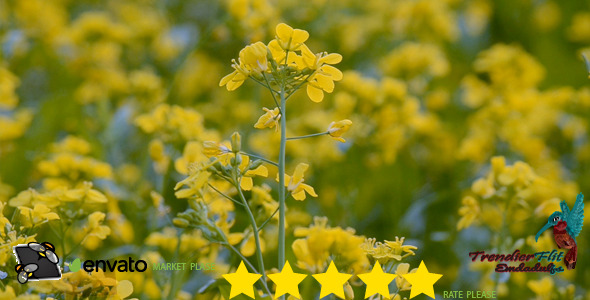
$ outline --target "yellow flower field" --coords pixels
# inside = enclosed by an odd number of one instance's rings
[[[0,299],[276,299],[362,299],[414,299],[422,272],[443,275],[433,285],[435,299],[455,299],[453,291],[493,293],[497,299],[590,299],[590,234],[583,228],[575,240],[575,269],[553,260],[564,272],[497,272],[498,261],[472,259],[471,252],[502,255],[559,251],[552,229],[535,236],[565,199],[572,215],[584,208],[574,204],[579,193],[590,195],[590,86],[584,56],[590,43],[590,6],[583,1],[433,0],[300,1],[244,0],[106,0],[0,0],[0,211]],[[391,275],[384,297],[367,282],[376,270]],[[298,292],[282,290],[284,270],[307,275],[297,284]],[[327,274],[341,273],[336,292],[327,295]],[[40,261],[54,263],[59,278],[41,277],[46,268]],[[33,267],[16,248],[38,255]],[[588,225],[589,217],[576,223],[563,215],[569,226]],[[240,273],[253,281],[246,284],[235,279]],[[415,299],[432,299],[426,292]]]

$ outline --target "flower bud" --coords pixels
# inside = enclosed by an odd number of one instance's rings
[[[241,151],[241,136],[238,132],[234,132],[232,135],[231,140],[232,151],[235,153],[237,153]]]
[[[259,159],[254,161],[249,165],[248,170],[253,170],[257,168],[264,163],[263,162],[263,161]]]
[[[183,218],[177,218],[179,217],[175,218],[174,217],[173,222],[174,226],[181,228],[186,228],[190,224],[189,221]]]

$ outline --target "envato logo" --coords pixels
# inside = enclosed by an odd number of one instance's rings
[[[81,268],[88,272],[96,271],[100,268],[104,271],[114,272],[115,270],[119,272],[142,272],[146,271],[148,265],[146,261],[142,260],[138,260],[136,261],[129,257],[128,260],[87,260],[82,263],[79,258],[78,258],[71,262],[69,267],[70,271],[75,272],[79,271]]]

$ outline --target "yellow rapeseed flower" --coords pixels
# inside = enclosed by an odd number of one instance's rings
[[[331,123],[328,128],[328,134],[335,139],[341,142],[345,142],[345,141],[341,136],[349,130],[353,122],[347,119],[346,119],[341,121],[333,122]]]
[[[279,108],[275,108],[271,110],[265,107],[263,107],[263,109],[266,113],[261,116],[258,120],[254,126],[254,127],[258,129],[271,128],[275,128],[275,131],[278,131],[279,126],[279,122],[281,115],[279,112]]]
[[[462,201],[463,206],[459,209],[459,213],[462,217],[457,224],[457,230],[461,230],[466,228],[470,226],[480,215],[480,210],[479,205],[476,199],[471,196],[465,196]]]
[[[0,109],[11,109],[15,108],[18,103],[18,98],[15,92],[20,83],[19,79],[7,69],[1,66],[0,67]]]
[[[240,186],[243,190],[247,190],[247,191],[251,190],[253,186],[253,182],[252,177],[257,176],[268,177],[268,170],[265,166],[261,165],[253,169],[248,169],[250,164],[250,160],[249,156],[241,155],[242,159],[240,165],[238,166],[240,171],[242,172],[242,177],[240,181]]]
[[[51,211],[51,209],[46,206],[42,204],[36,204],[33,209],[24,206],[18,207],[21,214],[22,218],[23,225],[27,227],[31,227],[53,220],[60,219],[56,213]]]
[[[399,291],[407,291],[411,289],[411,285],[404,277],[403,279],[403,275],[415,273],[417,270],[417,268],[415,268],[410,271],[410,264],[406,263],[400,263],[397,267],[395,273],[398,276],[394,279],[396,280],[396,285]]]
[[[356,235],[354,230],[350,228],[330,227],[327,224],[328,221],[326,217],[314,217],[314,223],[308,227],[300,227],[295,229],[294,235],[300,238],[293,242],[292,246],[293,252],[297,259],[297,265],[302,268],[314,273],[324,272],[330,261],[330,257],[335,257],[334,262],[339,270],[346,272],[352,272],[356,274],[366,271],[369,265],[369,261],[361,248],[364,238]]]
[[[306,46],[304,44],[301,48],[301,61],[300,66],[302,69],[307,68],[314,72],[306,78],[307,82],[307,93],[311,100],[315,102],[322,102],[325,92],[331,93],[334,89],[334,81],[342,80],[343,76],[341,71],[330,65],[336,64],[341,62],[342,58],[341,54],[334,53],[328,54],[326,52],[315,54]]]
[[[527,286],[537,295],[537,299],[552,299],[552,295],[554,288],[554,283],[551,277],[545,275],[542,279],[538,280],[530,280],[527,282]]]
[[[189,141],[185,146],[183,151],[183,155],[175,160],[174,165],[177,172],[184,175],[188,175],[189,166],[196,163],[200,162],[204,162],[206,159],[202,152],[203,150],[202,143],[194,141]]]
[[[309,37],[309,33],[307,31],[299,29],[294,29],[290,26],[284,23],[281,23],[276,26],[277,41],[281,48],[287,51],[294,51],[298,50]]]
[[[108,226],[102,225],[102,223],[106,217],[105,213],[96,211],[98,212],[94,212],[88,216],[88,225],[84,229],[87,236],[95,236],[101,239],[105,239],[111,232],[111,230]]]
[[[233,59],[232,66],[235,70],[221,79],[218,86],[226,86],[228,91],[233,91],[243,84],[244,81],[250,76],[258,76],[267,71],[268,69],[268,62],[267,58],[268,50],[265,44],[261,42],[257,42],[247,46],[239,52],[239,58],[237,62]]]
[[[315,192],[314,188],[304,183],[304,172],[308,169],[309,165],[304,163],[297,164],[293,177],[285,174],[285,185],[292,196],[296,200],[303,201],[306,197],[306,193],[313,197],[317,197],[318,196]],[[278,180],[278,173],[277,175],[277,182]]]

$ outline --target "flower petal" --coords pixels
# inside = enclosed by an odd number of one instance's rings
[[[329,93],[333,92],[335,86],[333,80],[329,77],[324,75],[318,74],[315,78],[319,86],[325,91]]]
[[[293,181],[298,182],[302,180],[303,180],[304,174],[307,169],[308,169],[309,165],[305,163],[302,163],[298,164],[293,175]]]
[[[267,177],[268,175],[268,170],[264,165],[263,167],[262,165],[257,168],[253,170],[249,170],[246,174],[248,176],[253,176],[257,175],[258,176]]]
[[[342,80],[343,76],[343,73],[338,69],[330,65],[324,65],[321,67],[321,71],[331,76],[331,78],[335,81],[337,81]]]
[[[342,60],[342,55],[341,55],[337,53],[332,53],[320,58],[320,63],[332,64],[336,64],[341,62]]]
[[[314,188],[312,186],[305,184],[301,184],[301,186],[310,196],[314,197],[318,197],[318,196],[315,192]]]
[[[292,39],[292,43],[295,44],[301,44],[305,42],[309,37],[309,33],[307,31],[299,29],[295,29],[293,32]]]
[[[292,35],[293,35],[293,31],[294,31],[292,27],[284,23],[281,23],[276,26],[276,32],[278,37],[283,41],[288,42]]]
[[[310,99],[314,102],[318,103],[322,101],[324,96],[323,92],[322,90],[315,87],[308,83],[307,86],[307,93]]]
[[[235,75],[236,75],[237,71],[235,71],[225,76],[220,80],[219,85],[219,86],[223,86],[227,84],[230,80],[232,80]]]
[[[292,193],[292,196],[295,200],[302,201],[306,199],[305,191],[303,190],[298,191],[300,192]]]
[[[236,90],[236,89],[242,85],[244,81],[235,81],[231,80],[233,81],[228,82],[226,86],[227,90],[230,91]]]
[[[253,181],[251,177],[242,177],[240,185],[240,187],[244,190],[248,191],[252,189],[253,185]]]

